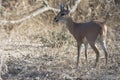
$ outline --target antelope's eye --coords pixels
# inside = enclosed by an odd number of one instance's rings
[[[66,14],[62,13],[61,16],[62,16]]]

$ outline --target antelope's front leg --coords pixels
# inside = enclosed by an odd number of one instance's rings
[[[78,68],[80,55],[81,50],[81,46],[82,42],[78,43],[77,44],[78,52],[77,59],[77,63],[76,67]]]

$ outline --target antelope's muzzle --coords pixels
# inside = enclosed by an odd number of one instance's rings
[[[60,21],[55,17],[54,20],[56,22]]]

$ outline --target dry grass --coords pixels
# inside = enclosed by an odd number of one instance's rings
[[[106,69],[104,56],[103,52],[99,46],[98,47],[100,50],[101,55],[100,62],[100,69],[94,68],[92,68],[94,64],[95,58],[95,54],[91,49],[89,46],[89,55],[88,53],[89,63],[90,68],[88,71],[87,69],[84,57],[84,47],[83,47],[81,55],[81,61],[79,65],[81,67],[77,70],[75,69],[76,61],[77,54],[76,43],[72,36],[70,34],[66,29],[64,25],[53,23],[53,18],[55,14],[49,11],[45,13],[25,21],[19,24],[0,26],[0,53],[1,57],[0,58],[0,71],[1,79],[6,80],[80,80],[78,79],[85,80],[89,79],[94,80],[94,79],[103,80],[119,80],[120,78],[120,49],[120,27],[119,29],[120,24],[119,22],[120,18],[113,15],[111,16],[109,21],[107,23],[109,27],[108,26],[108,31],[107,48],[109,55],[108,68]],[[32,11],[37,8],[42,7],[42,5],[40,2],[36,3],[33,3],[36,5],[27,5],[27,0],[26,1],[25,3],[27,6],[20,4],[16,10],[9,12],[13,15],[7,15],[7,17],[4,16],[0,19],[5,18],[16,19],[20,18],[24,15],[28,14]],[[73,16],[76,21],[86,21],[90,19],[95,19],[96,17],[90,18],[92,17],[86,17],[85,11],[80,12],[80,10],[87,9],[83,7],[83,9],[79,8]],[[111,14],[114,14],[114,11],[119,12],[119,6],[118,8],[114,8],[111,12]],[[30,7],[27,13],[24,7],[24,9],[23,10],[23,6],[27,8]],[[102,17],[104,12],[99,12],[102,14],[97,16],[98,17]],[[49,1],[50,5],[52,5],[52,1]],[[53,4],[53,6],[57,6],[55,5]]]

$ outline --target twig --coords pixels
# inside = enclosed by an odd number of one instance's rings
[[[81,1],[82,0],[76,0],[75,3],[75,4],[70,11],[70,13],[72,13],[77,9],[78,5]]]
[[[49,6],[47,1],[45,0],[44,1],[44,3],[47,5],[45,7],[41,8],[36,11],[35,11],[27,16],[26,16],[23,18],[16,20],[0,20],[0,25],[5,25],[10,23],[11,24],[19,23],[31,18],[36,16],[42,13],[50,10],[50,11],[57,12],[60,10]],[[76,0],[75,4],[70,11],[71,13],[75,11],[77,8],[77,7],[81,0]]]

